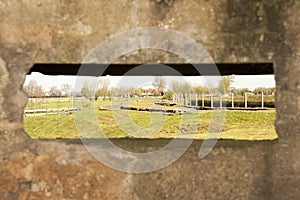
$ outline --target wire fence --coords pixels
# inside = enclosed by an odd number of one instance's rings
[[[72,102],[72,98],[70,97],[63,97],[51,98],[42,97],[38,98],[29,98],[26,106],[24,111],[24,115],[27,116],[38,116],[56,114],[60,115],[61,114],[66,114],[74,112],[78,110],[77,108],[73,108]]]
[[[201,93],[203,94],[191,93],[178,93],[173,95],[173,102],[174,102],[181,106],[187,106],[205,108],[261,108],[259,109],[275,108],[275,99],[274,95],[265,95],[262,93],[259,95],[249,93],[245,93],[244,96],[236,96],[232,93],[228,95],[214,94],[207,94]]]

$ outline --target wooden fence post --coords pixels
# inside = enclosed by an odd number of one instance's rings
[[[234,95],[233,92],[231,96],[232,96],[231,100],[232,98],[232,108],[234,108]]]
[[[220,106],[218,107],[222,108],[223,107],[222,102],[222,95],[220,95]]]
[[[214,106],[213,103],[214,105],[213,100],[213,94],[211,94],[211,108],[215,107]]]
[[[261,92],[261,97],[262,105],[261,103],[263,109],[264,107],[264,94],[265,93]]]
[[[247,108],[247,92],[244,93],[245,99],[245,108]]]
[[[204,107],[205,106],[204,101],[204,93],[202,93],[202,107]]]

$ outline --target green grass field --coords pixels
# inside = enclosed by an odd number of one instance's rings
[[[195,113],[180,115],[164,115],[161,113],[153,113],[134,111],[119,111],[99,110],[96,108],[109,105],[110,101],[96,101],[95,106],[96,126],[99,126],[105,135],[110,138],[142,137],[143,138],[172,138],[176,137],[183,138],[192,138],[203,139],[209,137],[215,138],[216,133],[214,129],[210,130],[213,136],[206,135],[212,122],[212,116],[222,114],[220,111],[201,111]],[[272,140],[278,138],[274,127],[275,115],[275,110],[257,111],[235,111],[223,111],[226,115],[222,129],[219,138],[225,139],[246,140]],[[24,118],[25,129],[30,136],[34,138],[76,138],[83,137],[100,138],[104,136],[91,129],[92,125],[81,123],[80,119],[85,121],[84,110],[74,114],[39,116],[28,116]],[[150,106],[154,107],[153,102],[158,99],[144,99],[140,101],[133,100],[132,105]],[[77,128],[87,130],[87,133],[78,133]],[[47,106],[55,104],[57,102],[49,102]],[[78,123],[75,123],[74,117]]]
[[[72,99],[69,97],[62,97],[60,98],[29,98],[26,105],[25,110],[34,109],[44,109],[47,107],[48,109],[55,108],[60,108],[64,107],[65,108],[72,107]]]

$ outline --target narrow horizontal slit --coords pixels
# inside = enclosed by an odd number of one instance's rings
[[[130,76],[162,76],[166,75],[171,76],[178,76],[178,72],[179,73],[184,76],[197,76],[206,75],[204,76],[220,75],[224,76],[233,74],[238,75],[261,75],[274,74],[273,63],[224,63],[210,64],[206,63],[200,64],[144,64],[146,65],[138,64],[112,64],[108,65],[104,64],[79,64],[81,63],[73,64],[51,63],[35,63],[31,69],[28,73],[29,76],[33,72],[37,72],[41,73],[45,75],[72,75],[93,76],[104,76],[108,75],[115,76],[126,76],[129,71],[137,67],[143,67],[143,70],[139,70],[136,72],[130,73]],[[175,70],[167,71],[158,69],[163,67],[160,65],[165,65]],[[215,66],[216,66],[220,74],[216,74]]]

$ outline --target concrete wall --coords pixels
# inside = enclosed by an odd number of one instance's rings
[[[300,99],[299,67],[300,59],[300,2],[296,0],[259,0],[248,1],[244,0],[228,1],[203,0],[185,1],[181,0],[109,1],[77,1],[1,0],[0,5],[0,178],[0,199],[169,199],[299,199],[300,195],[299,185],[300,179],[299,139]],[[216,62],[273,62],[275,66],[277,119],[276,124],[279,140],[272,142],[233,142],[229,144],[222,142],[204,159],[199,159],[197,155],[201,141],[195,142],[181,158],[171,165],[159,171],[143,174],[133,174],[121,173],[101,164],[89,154],[81,144],[63,141],[42,141],[30,139],[23,130],[22,113],[27,99],[22,89],[26,74],[34,62],[78,63],[100,42],[117,33],[134,28],[135,27],[166,27],[182,32],[204,46]],[[137,150],[146,151],[157,146],[158,140],[150,141],[120,140],[115,142],[126,147],[135,144]],[[124,57],[123,62],[142,62],[140,57]],[[170,56],[160,52],[161,62],[170,62]],[[149,54],[148,61],[155,60],[155,55]]]

